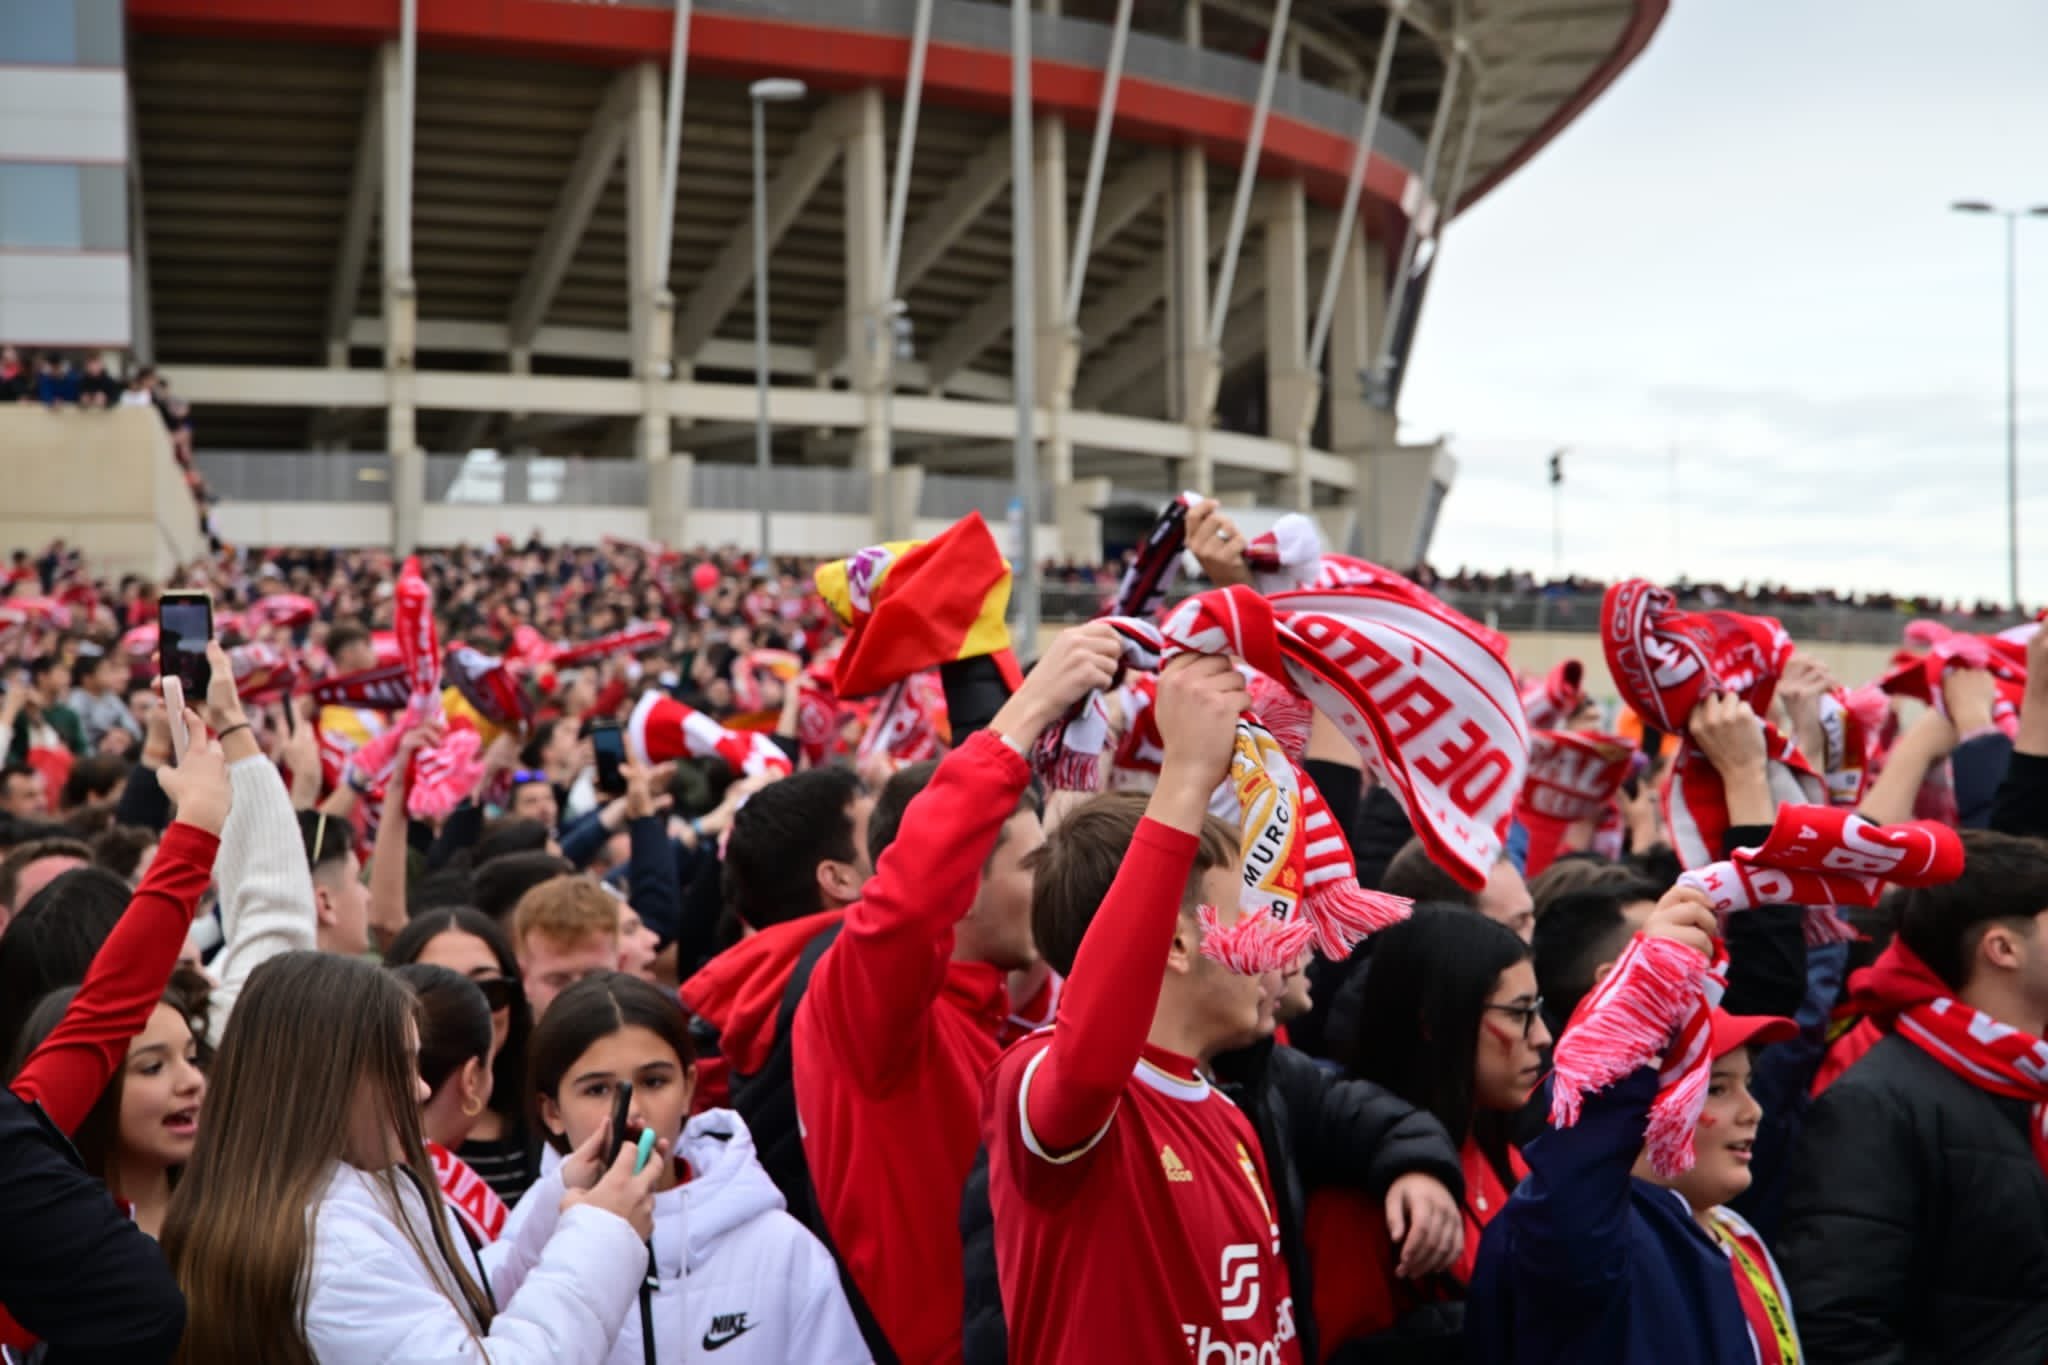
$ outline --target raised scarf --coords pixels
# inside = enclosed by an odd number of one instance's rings
[[[1608,976],[1586,997],[1562,1034],[1554,1054],[1552,1123],[1561,1129],[1576,1122],[1583,1098],[1654,1062],[1659,1068],[1659,1088],[1650,1110],[1647,1145],[1653,1168],[1668,1179],[1694,1163],[1693,1137],[1711,1071],[1712,1012],[1725,990],[1727,957],[1717,937],[1713,962],[1674,940],[1637,935]],[[1912,825],[1877,827],[1828,807],[1781,808],[1770,841],[1733,861],[1686,875],[1681,882],[1703,889],[1723,916],[1758,905],[1823,897],[1823,905],[1875,905],[1886,879],[1921,885],[1952,879],[1962,870],[1961,847],[1952,832]]]
[[[1573,659],[1561,662],[1546,676],[1525,681],[1521,688],[1521,699],[1532,731],[1554,731],[1568,723],[1585,702],[1584,669],[1582,661]]]
[[[1748,703],[1761,719],[1768,711],[1779,677],[1795,648],[1777,620],[1728,612],[1689,612],[1678,609],[1671,594],[1637,578],[1610,587],[1602,607],[1602,646],[1620,697],[1648,724],[1677,737],[1680,744],[1662,793],[1666,823],[1682,866],[1701,867],[1718,860],[1728,825],[1725,789],[1716,769],[1689,739],[1688,723],[1695,706],[1712,694],[1731,691]],[[1762,720],[1771,794],[1780,803],[1824,805],[1830,796],[1823,776],[1769,720]]]
[[[626,723],[624,739],[628,753],[638,762],[652,766],[686,757],[722,759],[736,777],[753,777],[766,774],[787,775],[793,768],[788,756],[767,734],[734,730],[653,688],[642,694]]]
[[[1149,672],[1181,652],[1235,657],[1319,709],[1350,739],[1378,780],[1400,798],[1431,856],[1467,886],[1482,887],[1501,848],[1526,769],[1528,741],[1509,672],[1461,618],[1382,584],[1289,595],[1268,599],[1243,586],[1201,594],[1179,605],[1163,624],[1117,618],[1128,662]],[[1246,840],[1245,903],[1284,930],[1300,914],[1324,956],[1341,957],[1363,936],[1401,913],[1358,887],[1347,842],[1312,783],[1258,714],[1241,718],[1231,776]],[[1107,719],[1098,696],[1042,741],[1035,757],[1055,781],[1086,782],[1106,741]],[[1306,712],[1295,709],[1284,725],[1305,735]],[[1301,894],[1291,901],[1288,872],[1299,861]],[[1243,964],[1263,959],[1243,945],[1231,945]],[[1269,714],[1283,709],[1270,697],[1261,703]]]
[[[1637,761],[1638,751],[1629,740],[1613,735],[1541,729],[1531,733],[1528,776],[1517,807],[1517,818],[1530,836],[1524,874],[1534,878],[1554,862],[1561,850],[1568,827],[1581,821],[1598,820],[1614,813],[1614,799]]]
[[[859,759],[887,758],[901,765],[938,757],[949,730],[945,694],[936,670],[924,670],[889,686],[874,705],[856,750]]]
[[[1886,693],[1916,700],[1948,715],[1943,682],[1950,672],[1963,669],[1984,669],[1992,674],[1995,690],[1992,720],[2009,738],[2016,734],[2027,680],[2026,644],[2039,625],[2024,625],[1991,637],[1950,632],[1934,639],[1928,653],[1902,661],[1877,684]]]
[[[357,750],[352,761],[377,798],[394,773],[399,746],[409,730],[447,716],[440,686],[441,662],[438,633],[433,617],[431,590],[421,575],[416,557],[405,560],[394,593],[394,631],[408,696],[402,717],[392,728]],[[406,810],[412,818],[427,820],[443,818],[473,790],[483,770],[482,745],[478,732],[465,718],[450,720],[440,744],[417,752],[409,779]]]
[[[1806,908],[1806,939],[1809,944],[1849,941],[1858,935],[1837,913],[1839,907],[1874,907],[1886,884],[1915,887],[1938,885],[1954,880],[1964,869],[1964,850],[1953,828],[1925,820],[1878,827],[1852,812],[1829,806],[1780,806],[1767,840],[1761,846],[1736,849],[1731,859],[1686,872],[1679,881],[1707,893],[1718,915],[1769,904],[1799,905]]]
[[[1992,1094],[2023,1100],[2031,1106],[2029,1132],[2034,1156],[2048,1174],[2048,1041],[2008,1026],[1954,998],[1949,987],[1900,940],[1895,939],[1871,965],[1851,976],[1846,1007],[1863,1014],[1882,1030],[1895,1031],[1969,1083]]]

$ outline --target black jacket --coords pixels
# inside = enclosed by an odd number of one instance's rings
[[[2027,1103],[1991,1094],[1969,1083],[1913,1043],[1894,1035],[1881,1041],[1816,1100],[1809,1113],[1787,1197],[1778,1258],[1792,1294],[1806,1357],[1815,1365],[1907,1365],[1911,1362],[2035,1365],[2048,1357],[2048,1182],[2030,1147]]]
[[[1400,1176],[1419,1172],[1438,1179],[1458,1198],[1463,1198],[1462,1171],[1456,1147],[1436,1118],[1369,1082],[1336,1077],[1304,1054],[1269,1041],[1219,1057],[1213,1067],[1220,1088],[1246,1113],[1260,1142],[1280,1205],[1278,1213],[1303,1361],[1319,1361],[1302,1224],[1309,1192],[1328,1187],[1360,1189],[1378,1200]],[[995,1257],[986,1150],[981,1152],[964,1191],[961,1220],[965,1275],[964,1358],[967,1365],[1000,1365],[1007,1360],[1007,1341]]]
[[[185,1325],[185,1301],[158,1247],[116,1208],[105,1187],[82,1169],[72,1148],[36,1108],[0,1090],[0,1218],[8,1232],[0,1241],[0,1299],[22,1327],[42,1340],[46,1365],[149,1365],[171,1359]]]

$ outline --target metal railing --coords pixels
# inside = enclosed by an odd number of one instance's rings
[[[1906,622],[1929,618],[1972,633],[1995,632],[2020,622],[2013,616],[1980,617],[1953,613],[1921,613],[1897,608],[1830,605],[1728,605],[1730,609],[1778,619],[1795,641],[1805,644],[1897,645]],[[1558,633],[1596,635],[1600,627],[1601,595],[1550,596],[1447,590],[1438,594],[1446,603],[1480,623],[1508,634]],[[1101,612],[1110,590],[1091,584],[1048,582],[1042,588],[1042,620],[1069,623],[1090,619]],[[1200,581],[1178,585],[1176,599],[1208,586]]]
[[[389,501],[390,458],[382,453],[311,454],[306,452],[232,451],[208,450],[195,453],[195,462],[214,497],[227,501],[382,503]]]

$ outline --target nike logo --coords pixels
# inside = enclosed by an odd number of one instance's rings
[[[756,1325],[748,1322],[748,1313],[715,1314],[708,1330],[702,1339],[701,1346],[706,1351],[718,1350],[738,1339]]]

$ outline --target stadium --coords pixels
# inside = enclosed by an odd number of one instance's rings
[[[1210,490],[1246,513],[1312,510],[1330,542],[1400,565],[1419,559],[1457,466],[1442,445],[1402,445],[1396,430],[1402,368],[1447,224],[1555,139],[1645,46],[1664,14],[1661,0],[1040,0],[1028,17],[1029,118],[1017,118],[1011,7],[968,0],[627,0],[48,0],[0,12],[0,334],[5,343],[128,353],[190,405],[190,464],[211,494],[213,532],[238,544],[437,545],[543,529],[552,538],[639,537],[817,552],[922,532],[978,508],[995,523],[1014,516],[1019,411],[1030,412],[1039,474],[1037,552],[1093,561],[1176,487]],[[165,436],[142,413],[110,412],[87,424],[28,407],[0,414],[13,497],[0,525],[15,546],[67,535],[104,563],[159,571],[202,548]],[[756,326],[756,212],[768,270],[764,362]]]

